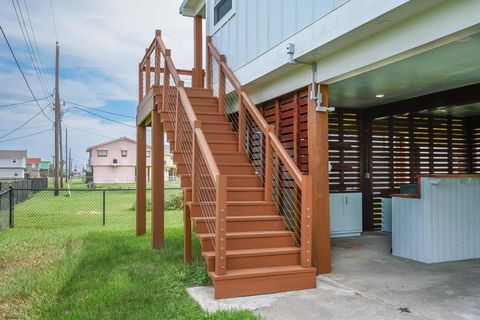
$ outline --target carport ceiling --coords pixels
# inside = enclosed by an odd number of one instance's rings
[[[335,107],[356,108],[364,108],[406,99],[431,93],[464,86],[480,82],[480,32],[472,36],[414,56],[330,85],[330,104]],[[384,97],[375,97],[382,94]],[[478,109],[478,105],[472,107]]]

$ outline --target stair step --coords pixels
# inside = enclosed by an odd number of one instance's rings
[[[259,216],[228,216],[226,220],[227,222],[227,229],[231,232],[265,231],[286,230],[283,218],[278,215],[261,215]],[[192,221],[194,221],[195,231],[198,233],[208,233],[208,225],[215,221],[215,217],[192,217]]]
[[[247,162],[245,163],[217,163],[217,165],[221,174],[225,174],[227,175],[231,174],[242,175],[254,175],[256,171],[252,164],[251,164]]]
[[[209,121],[224,122],[228,124],[229,124],[227,117],[222,113],[213,113],[207,112],[209,113],[201,112],[196,112],[196,117],[201,121]]]
[[[238,138],[237,134],[231,131],[231,130],[229,131],[223,131],[211,132],[213,131],[204,132],[207,142],[213,142],[220,141],[218,142],[225,141],[232,141],[238,144]]]
[[[254,268],[275,267],[282,266],[291,266],[300,264],[300,249],[297,247],[278,247],[274,248],[247,249],[243,250],[227,250],[226,255],[228,269],[232,270]],[[215,251],[202,252],[203,257],[206,259],[208,271],[214,271],[215,267]]]
[[[241,232],[227,232],[226,241],[226,245],[230,250],[263,248],[284,247],[288,247],[295,246],[295,242],[291,232],[283,230],[284,231],[263,231]],[[202,252],[214,250],[213,242],[215,237],[210,233],[200,234],[197,233],[197,236],[200,241]]]
[[[218,275],[214,272],[208,272],[213,282],[215,290],[215,298],[219,299],[224,298],[263,294],[288,291],[316,288],[316,268],[303,268],[300,266],[280,266],[278,267],[254,268],[245,269],[227,270],[225,275]]]
[[[202,120],[202,129],[205,130],[210,130],[227,131],[232,130],[232,128],[231,124],[227,121],[216,121]]]
[[[187,95],[190,99],[197,98],[213,98],[213,90],[209,89],[199,88],[185,88]]]
[[[190,104],[191,102],[192,107],[197,106],[214,106],[218,111],[218,98],[216,97],[196,97],[190,99]]]
[[[211,141],[213,142],[208,142],[209,145],[211,150],[212,150],[212,153],[219,151],[237,151],[238,149],[238,145],[237,141]]]
[[[227,201],[227,216],[247,216],[270,215],[278,215],[278,211],[276,206],[273,202],[257,201]],[[190,206],[191,212],[192,217],[201,217],[202,213],[200,209],[200,204],[198,203],[187,202],[186,205]],[[206,205],[214,205],[216,202],[205,202]]]

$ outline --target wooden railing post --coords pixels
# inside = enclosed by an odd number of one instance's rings
[[[199,201],[198,193],[199,193],[198,187],[199,187],[200,172],[199,165],[199,157],[201,157],[199,148],[198,147],[198,143],[196,138],[195,129],[197,128],[201,128],[201,122],[197,119],[194,124],[194,127],[192,131],[192,174],[191,178],[192,186],[192,203],[195,203]]]
[[[154,85],[159,85],[160,83],[160,50],[155,41],[154,48],[154,55],[155,60],[154,69]],[[156,36],[160,36],[160,30],[156,30],[155,34]]]
[[[150,77],[151,69],[150,71],[151,63],[149,51],[149,50],[147,47],[146,51],[145,68],[145,83],[146,93],[150,90],[151,86],[151,81]]]
[[[271,201],[272,197],[273,189],[272,190],[273,182],[273,155],[270,136],[274,131],[273,125],[267,125],[267,131],[265,137],[265,161],[264,184],[264,201]]]
[[[179,81],[176,92],[177,96],[176,95],[175,116],[175,125],[174,140],[175,142],[174,151],[179,151],[182,142],[181,137],[181,126],[185,125],[181,122],[180,115],[181,110],[180,109],[180,97],[178,89],[179,87],[183,87],[184,84],[183,81]]]
[[[246,125],[245,107],[243,103],[241,92],[239,92],[238,101],[239,115],[238,122],[239,120],[238,127],[238,137],[239,135],[238,151],[241,152],[244,150],[245,141]]]
[[[206,73],[207,85],[207,89],[211,89],[213,88],[212,77],[212,55],[209,44],[212,42],[211,37],[209,36],[207,36],[206,55]]]
[[[164,75],[163,80],[162,101],[162,111],[165,111],[169,109],[167,109],[167,105],[169,102],[170,97],[169,96],[169,91],[170,75],[170,71],[165,62]],[[168,49],[165,50],[164,59],[166,60],[171,55],[171,51]]]
[[[216,243],[215,248],[215,273],[218,275],[222,275],[226,273],[227,267],[226,262],[227,222],[227,175],[217,175],[216,192],[216,225],[215,223],[216,230],[215,239]]]
[[[142,69],[142,65],[140,62],[139,65],[139,97],[138,95],[139,105],[143,101],[144,95],[143,96],[144,80],[143,76],[144,74]]]
[[[312,207],[313,203],[312,190],[312,177],[307,175],[306,177],[304,174],[302,182],[301,213],[301,256],[300,258],[301,262],[301,266],[305,268],[311,267],[312,263],[311,259],[312,253]]]
[[[218,102],[219,102],[218,106],[218,110],[221,114],[222,113],[224,112],[225,104],[226,84],[226,78],[225,73],[223,69],[222,62],[226,61],[225,60],[225,56],[221,54],[220,59],[219,67],[219,71],[218,98]]]

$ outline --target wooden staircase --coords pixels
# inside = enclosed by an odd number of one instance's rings
[[[311,187],[308,176],[302,176],[270,128],[258,114],[255,108],[242,89],[238,88],[240,119],[236,128],[228,118],[224,110],[225,100],[225,84],[220,83],[218,97],[214,96],[212,89],[196,88],[185,88],[161,39],[158,35],[152,47],[157,60],[164,56],[163,83],[159,83],[159,93],[155,99],[160,116],[177,168],[184,194],[185,213],[192,221],[196,236],[201,246],[201,254],[205,259],[208,273],[213,282],[216,299],[312,288],[316,287],[316,269],[311,266]],[[300,226],[292,228],[288,215],[282,214],[284,207],[273,195],[275,188],[273,174],[275,166],[284,168],[285,175],[290,175],[295,190],[302,190],[298,206],[293,204]],[[247,115],[255,120],[263,135],[264,148],[261,173],[252,161],[245,144],[245,132],[249,130],[245,120]],[[221,65],[222,58],[217,54]]]

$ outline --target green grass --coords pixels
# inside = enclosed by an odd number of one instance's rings
[[[190,265],[183,264],[183,214],[181,210],[170,210],[165,212],[165,250],[151,250],[149,236],[139,237],[134,236],[135,214],[133,208],[135,201],[135,192],[130,190],[115,191],[104,189],[106,194],[106,226],[102,225],[103,190],[63,192],[56,198],[51,190],[38,192],[24,202],[15,205],[15,227],[0,234],[0,319],[257,319],[251,313],[244,311],[235,311],[210,314],[203,312],[195,302],[189,298],[185,288],[192,286],[210,285],[203,259],[200,255],[198,241],[193,243],[194,259]],[[151,219],[148,212],[147,223]]]

